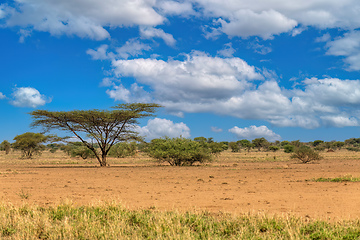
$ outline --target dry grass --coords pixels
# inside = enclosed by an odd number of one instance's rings
[[[177,212],[171,211],[163,212],[152,209],[132,211],[124,208],[120,205],[115,203],[100,203],[93,205],[76,207],[69,203],[65,203],[58,206],[45,208],[34,205],[26,205],[19,207],[15,207],[9,204],[0,204],[0,238],[5,239],[358,239],[360,235],[360,221],[352,221],[333,223],[321,221],[310,221],[305,219],[288,216],[267,216],[263,214],[245,214],[237,216],[225,213],[191,212]]]
[[[62,151],[58,151],[55,153],[51,153],[48,151],[43,152],[40,156],[36,156],[32,159],[25,159],[21,157],[21,153],[18,151],[12,151],[10,154],[6,155],[4,151],[0,151],[0,165],[51,165],[56,164],[61,165],[65,164],[66,165],[98,165],[97,159],[88,159],[84,160],[78,157],[76,158],[72,158]],[[289,159],[291,154],[285,153],[281,150],[276,152],[258,152],[256,149],[249,152],[245,151],[234,153],[229,150],[223,152],[214,158],[211,164],[216,166],[220,164],[224,165],[248,162],[280,162],[297,161]],[[115,165],[121,164],[122,165],[152,165],[157,164],[155,160],[150,158],[143,153],[138,153],[136,156],[124,158],[113,158],[109,157],[108,161],[110,165],[114,164]],[[360,158],[360,152],[354,152],[343,149],[332,152],[321,151],[320,154],[323,159],[322,161],[331,160],[335,159],[342,162],[358,159]]]

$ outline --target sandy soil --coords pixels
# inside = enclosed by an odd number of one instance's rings
[[[346,183],[331,183],[306,181],[314,178],[325,177],[336,177],[348,174],[358,177],[359,173],[360,161],[352,160],[324,160],[311,164],[299,164],[295,162],[245,163],[191,167],[176,167],[153,165],[155,164],[132,166],[119,164],[104,168],[94,167],[94,164],[82,165],[6,165],[0,166],[0,202],[10,202],[16,205],[24,203],[35,203],[41,205],[54,205],[70,199],[75,204],[86,204],[114,200],[121,203],[126,207],[133,209],[155,208],[161,210],[204,210],[216,212],[220,211],[233,213],[262,212],[270,214],[289,214],[309,218],[315,218],[335,220],[344,219],[354,219],[360,217],[360,182]]]

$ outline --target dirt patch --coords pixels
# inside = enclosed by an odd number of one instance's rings
[[[9,202],[18,205],[25,203],[33,203],[41,205],[54,205],[64,201],[70,200],[76,205],[95,203],[99,201],[116,201],[131,209],[155,208],[161,210],[204,210],[216,212],[221,211],[234,213],[255,212],[265,212],[271,214],[290,214],[309,218],[332,219],[354,219],[360,217],[360,183],[335,183],[306,181],[314,178],[325,177],[336,177],[348,174],[359,177],[360,162],[356,160],[323,159],[315,164],[300,164],[293,162],[240,162],[223,164],[219,163],[207,166],[187,167],[180,167],[160,166],[152,164],[130,165],[117,164],[104,168],[95,167],[94,164],[78,165],[28,165],[24,164],[0,166],[0,201]]]

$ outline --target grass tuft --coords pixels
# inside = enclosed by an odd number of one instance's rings
[[[334,178],[325,178],[321,177],[316,179],[312,179],[312,181],[317,182],[360,182],[360,178],[354,177],[351,175],[347,175],[343,176]]]

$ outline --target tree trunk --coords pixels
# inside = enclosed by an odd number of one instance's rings
[[[107,154],[103,152],[102,154],[101,163],[100,161],[100,166],[103,167],[107,166],[107,158],[106,160]]]

